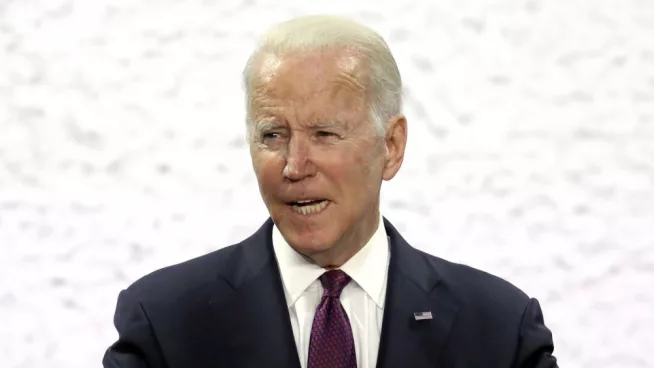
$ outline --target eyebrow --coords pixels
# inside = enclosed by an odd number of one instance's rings
[[[335,121],[330,120],[328,121],[323,121],[319,123],[315,124],[311,124],[312,129],[332,129],[340,127],[342,124],[339,123]]]
[[[286,126],[276,121],[268,120],[263,120],[255,124],[257,132],[265,132],[280,129],[286,128]],[[336,121],[329,120],[309,125],[311,129],[316,130],[328,130],[338,128],[342,126],[342,124]]]
[[[264,121],[257,122],[255,126],[257,131],[263,132],[264,131],[269,131],[282,128],[284,126],[283,125],[275,121],[268,121],[264,120]]]

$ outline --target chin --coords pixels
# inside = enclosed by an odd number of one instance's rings
[[[280,222],[276,222],[277,226],[287,242],[293,249],[302,254],[308,256],[326,251],[332,248],[340,237],[336,227],[327,225],[319,226],[307,226],[303,224],[298,224],[293,221],[286,221],[282,218]]]
[[[297,231],[299,230],[291,228],[285,229],[280,227],[280,230],[287,241],[292,248],[301,253],[307,255],[323,252],[330,249],[333,245],[337,237],[331,236],[323,229],[317,229],[313,231],[308,229]]]

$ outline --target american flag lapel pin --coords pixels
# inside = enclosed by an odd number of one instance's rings
[[[430,320],[433,319],[431,311],[427,311],[425,312],[416,312],[414,313],[414,317],[416,321],[426,320]]]

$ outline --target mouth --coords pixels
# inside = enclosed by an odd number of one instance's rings
[[[292,211],[305,216],[318,214],[325,210],[331,202],[329,200],[321,199],[313,199],[309,200],[305,200],[293,201],[287,203],[290,207]]]

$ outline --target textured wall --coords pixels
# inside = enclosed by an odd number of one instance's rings
[[[336,12],[350,14],[378,29],[392,45],[405,81],[410,132],[407,158],[399,176],[383,189],[383,210],[415,246],[449,259],[466,263],[505,277],[542,301],[546,320],[555,334],[556,352],[564,367],[653,367],[651,352],[654,345],[654,30],[654,0],[481,1],[378,1],[374,4],[353,0],[307,1],[253,0],[234,1],[170,0],[0,0],[0,366],[6,368],[61,367],[98,367],[103,352],[116,336],[111,321],[118,291],[147,272],[236,242],[257,228],[265,218],[243,138],[243,107],[238,75],[256,34],[275,21],[308,12]]]

